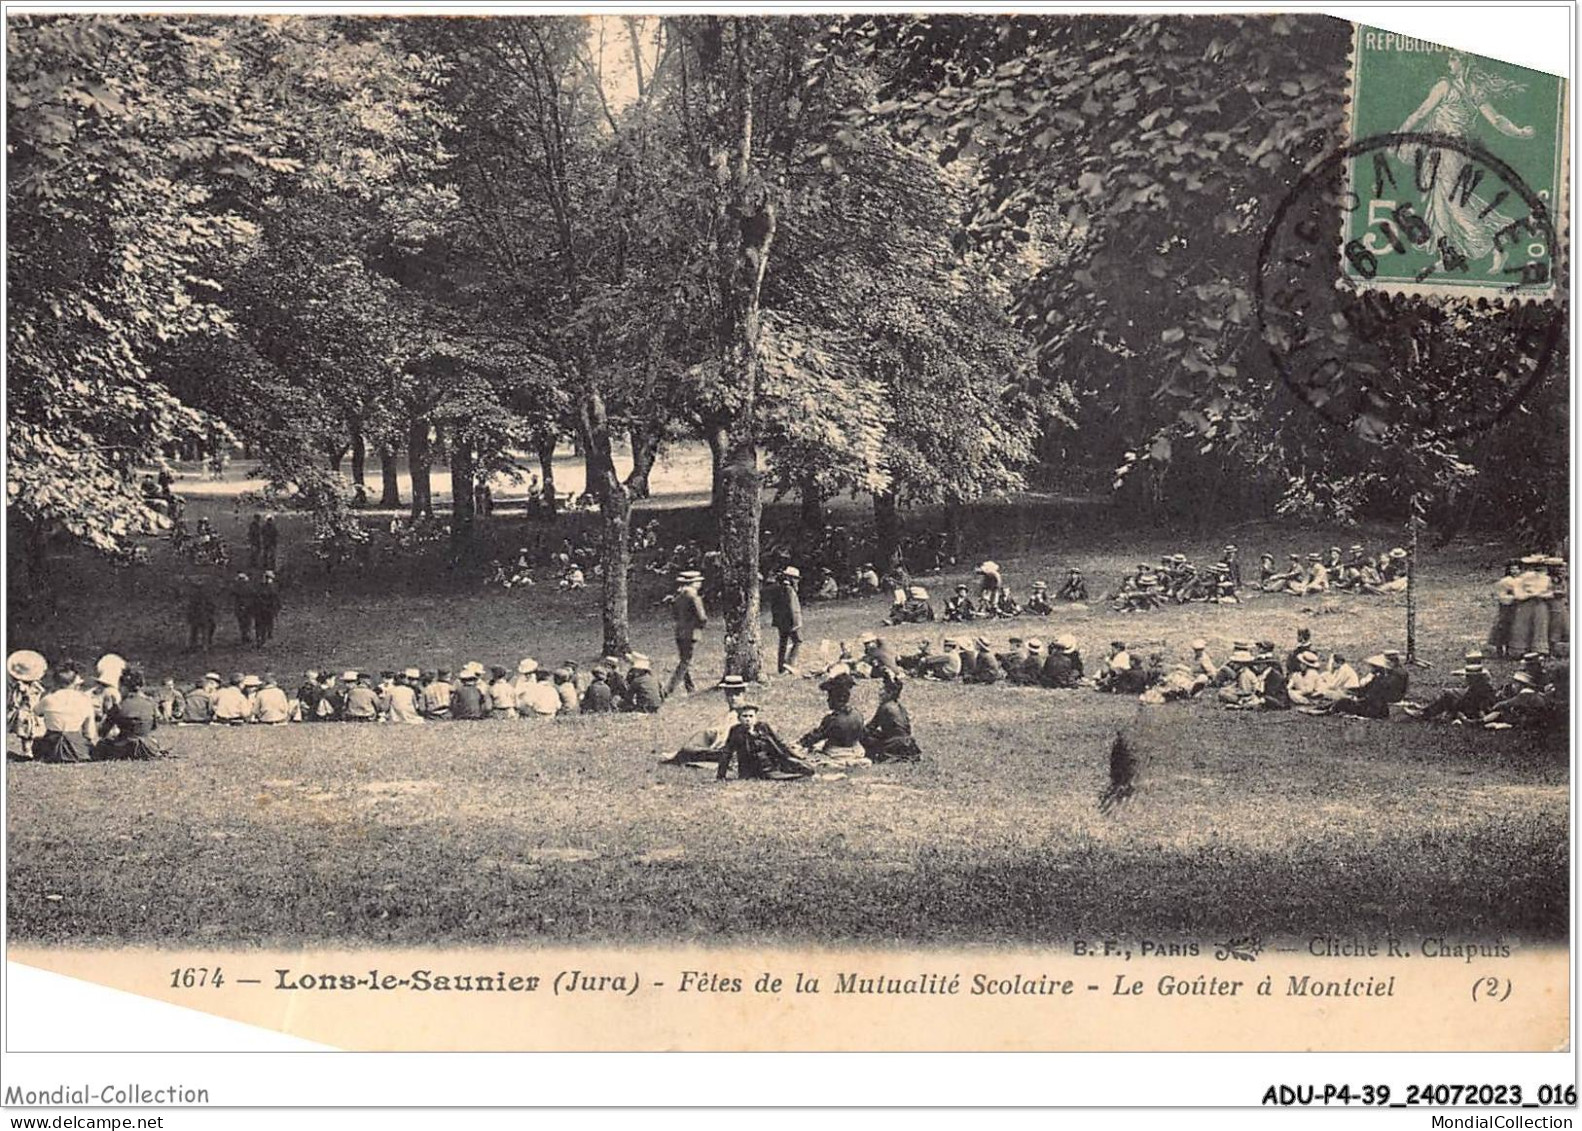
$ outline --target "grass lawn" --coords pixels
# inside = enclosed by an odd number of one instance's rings
[[[714,782],[712,774],[659,765],[656,758],[720,713],[716,693],[668,704],[661,716],[391,727],[333,725],[169,731],[180,760],[144,764],[8,765],[8,908],[14,942],[424,945],[433,944],[681,941],[974,945],[1094,937],[1428,933],[1560,941],[1568,932],[1568,776],[1565,740],[1396,722],[1225,713],[1204,702],[1143,709],[1134,700],[1091,693],[913,684],[906,693],[926,761],[802,783]],[[431,562],[390,562],[332,589],[301,569],[270,653],[240,651],[222,618],[220,646],[206,659],[181,652],[180,608],[169,588],[190,570],[158,546],[152,568],[116,573],[82,558],[59,563],[63,599],[50,617],[12,601],[10,645],[91,659],[112,647],[157,675],[272,668],[291,687],[307,665],[378,668],[593,658],[598,642],[597,593],[502,592]],[[1298,624],[1311,624],[1319,646],[1359,657],[1403,641],[1402,598],[1340,597],[1317,608],[1295,598],[1256,596],[1241,607],[1193,606],[1126,618],[1101,607],[993,626],[994,638],[1074,632],[1091,662],[1116,637],[1184,659],[1186,642],[1201,634],[1220,657],[1233,637],[1269,638],[1288,648]],[[1026,506],[986,513],[972,546],[1000,561],[1019,593],[1037,576],[1056,584],[1071,561],[1105,587],[1129,564],[1177,549],[1207,561],[1221,543],[1052,519]],[[1426,556],[1420,634],[1435,670],[1413,677],[1435,686],[1487,629],[1490,586],[1507,546],[1466,544]],[[1129,725],[1147,761],[1138,798],[1111,817],[1097,813],[1110,737]],[[778,679],[762,693],[767,718],[789,739],[816,723],[823,699],[806,680]],[[809,647],[879,627],[883,599],[808,605]],[[1258,553],[1350,544],[1358,533],[1249,526],[1231,532],[1252,572]],[[665,670],[673,661],[660,581],[642,574],[634,598],[636,642]],[[246,546],[235,511],[220,493],[193,501],[234,543]],[[721,670],[719,634],[712,631],[697,660],[703,674]],[[668,534],[699,517],[662,510]],[[928,583],[940,599],[965,568]],[[858,709],[872,711],[873,689],[859,689]],[[502,546],[521,537],[503,518]],[[301,528],[287,519],[288,554]]]

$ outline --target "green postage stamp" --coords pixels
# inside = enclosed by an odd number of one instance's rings
[[[1355,285],[1397,292],[1469,297],[1552,298],[1563,231],[1566,153],[1564,80],[1556,76],[1451,49],[1427,41],[1360,25],[1354,31],[1347,171],[1351,182],[1343,211],[1343,275]]]

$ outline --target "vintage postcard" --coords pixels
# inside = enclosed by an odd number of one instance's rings
[[[5,946],[10,961],[349,1051],[1555,1052],[1571,1029],[1569,84],[1558,76],[1321,13],[327,14],[12,10],[7,16],[7,709]],[[1354,1081],[1358,1106],[1571,1106],[1575,1076],[1503,1079]],[[82,1094],[38,1082],[8,1105],[137,1104],[142,1093]],[[1267,1080],[1237,1102],[1303,1107],[1315,1099]]]

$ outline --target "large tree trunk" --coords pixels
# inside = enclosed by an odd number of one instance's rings
[[[1409,665],[1418,665],[1417,648],[1417,602],[1416,581],[1419,546],[1419,532],[1423,525],[1427,502],[1425,493],[1414,491],[1409,500],[1408,533],[1409,539],[1407,565],[1405,662]]]
[[[393,448],[386,446],[380,449],[380,458],[382,485],[380,508],[399,508],[402,504],[399,492],[399,470],[396,454]]]
[[[431,478],[432,449],[429,434],[429,422],[425,419],[417,419],[409,424],[407,453],[409,473],[412,485],[411,514],[414,519],[424,516],[433,517]]]
[[[891,490],[874,493],[876,560],[881,572],[894,568],[900,562],[901,524],[897,493]]]
[[[366,443],[361,428],[354,426],[351,431],[351,471],[352,479],[355,484],[366,486]]]
[[[650,474],[659,450],[660,437],[659,430],[633,426],[630,430],[630,439],[633,462],[633,468],[626,482],[626,486],[633,499],[648,499],[651,494]]]
[[[801,476],[799,487],[801,524],[811,546],[822,539],[826,526],[825,499],[823,489],[815,473],[808,471]]]
[[[621,656],[630,650],[629,593],[631,496],[619,478],[614,465],[609,425],[602,396],[590,378],[586,382],[579,407],[579,421],[586,461],[588,488],[599,501],[602,530],[601,561],[604,573],[601,600],[603,655]]]
[[[760,613],[761,584],[759,568],[762,497],[756,445],[749,431],[733,438],[726,457],[724,472],[724,503],[718,536],[724,564],[725,674],[736,674],[751,682],[759,679],[762,663]]]
[[[710,449],[711,457],[711,513],[717,525],[723,520],[725,497],[725,480],[724,475],[728,442],[728,429],[721,423],[707,423],[704,429],[704,435]]]
[[[476,459],[471,445],[457,437],[453,436],[449,463],[451,474],[451,536],[453,541],[460,543],[470,543],[474,532],[476,516]]]
[[[726,672],[756,681],[761,669],[759,550],[762,501],[755,432],[762,287],[776,231],[778,190],[765,178],[755,157],[754,84],[764,63],[758,22],[750,17],[706,17],[692,27],[709,117],[700,131],[706,140],[695,154],[701,183],[712,186],[712,217],[717,240],[712,266],[718,303],[714,328],[720,382],[735,394],[729,417],[724,423],[719,546],[723,554]],[[716,437],[710,436],[711,447],[719,452]]]
[[[540,435],[536,443],[536,453],[539,461],[541,474],[541,499],[548,514],[553,515],[557,513],[558,499],[554,476],[554,455],[558,437],[552,433]]]

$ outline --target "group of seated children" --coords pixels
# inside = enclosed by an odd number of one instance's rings
[[[1047,583],[1041,580],[1035,582],[1025,603],[1018,602],[995,561],[985,561],[976,570],[979,580],[977,596],[973,595],[969,584],[963,581],[955,585],[953,595],[944,603],[943,620],[955,623],[1030,615],[1049,617],[1055,610]],[[889,625],[933,622],[937,617],[926,588],[919,584],[895,588],[893,603],[884,624]],[[1070,603],[1084,603],[1089,599],[1086,582],[1079,567],[1069,567],[1065,581],[1055,593],[1054,599]]]
[[[1336,590],[1379,595],[1406,590],[1409,554],[1401,546],[1371,557],[1360,544],[1353,544],[1344,556],[1339,547],[1332,546],[1325,554],[1310,551],[1304,560],[1301,554],[1290,554],[1286,570],[1277,572],[1273,553],[1261,554],[1259,585],[1264,592],[1283,593],[1302,596]]]

